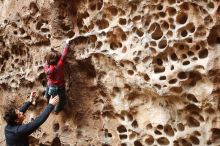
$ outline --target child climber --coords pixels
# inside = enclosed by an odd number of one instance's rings
[[[66,42],[65,46],[63,50],[62,54],[54,50],[49,51],[45,57],[46,63],[44,67],[44,70],[46,74],[47,78],[47,85],[46,89],[45,96],[47,98],[48,102],[51,96],[53,97],[57,95],[59,96],[60,100],[60,101],[56,107],[55,108],[55,113],[59,113],[63,108],[66,102],[65,88],[64,71],[64,62],[68,52],[69,46],[69,39],[67,39]]]

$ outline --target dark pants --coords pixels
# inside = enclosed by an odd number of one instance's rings
[[[66,103],[65,87],[49,86],[46,87],[45,96],[47,98],[48,102],[51,96],[54,97],[57,95],[59,96],[59,100],[60,100],[58,104],[55,108],[54,111],[56,112],[60,112],[63,108]]]

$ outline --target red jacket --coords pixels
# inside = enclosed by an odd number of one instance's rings
[[[48,79],[47,85],[55,85],[61,87],[61,86],[65,86],[64,73],[64,63],[65,65],[64,61],[67,55],[68,51],[68,45],[65,45],[64,50],[63,48],[63,52],[56,66],[55,65],[51,65],[45,64],[44,69],[45,72],[47,76],[47,81]]]

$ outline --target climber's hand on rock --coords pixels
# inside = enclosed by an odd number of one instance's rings
[[[66,39],[65,43],[68,44],[69,44],[70,40],[71,39]]]
[[[31,104],[35,105],[36,95],[36,91],[32,91],[30,97],[29,98],[29,102],[31,102]]]
[[[52,98],[53,97],[50,98],[49,103],[55,106],[56,105],[59,103],[59,96],[58,95],[56,96]]]

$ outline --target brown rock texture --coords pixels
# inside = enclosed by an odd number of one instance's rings
[[[34,133],[30,137],[31,145],[52,146],[58,145],[67,146],[157,146],[161,145],[172,146],[220,146],[220,86],[219,82],[220,78],[220,0],[214,0],[110,0],[29,0],[25,1],[17,0],[0,0],[0,7],[0,125],[0,145],[5,145],[4,138],[4,125],[3,114],[6,108],[12,104],[19,106],[24,102],[32,89],[38,91],[38,99],[36,107],[32,107],[27,113],[26,123],[36,117],[47,104],[43,96],[46,80],[46,76],[43,70],[45,54],[52,48],[61,52],[65,39],[72,39],[65,69],[66,85],[66,90],[68,97],[68,102],[64,110],[58,115],[51,114],[47,121]]]

